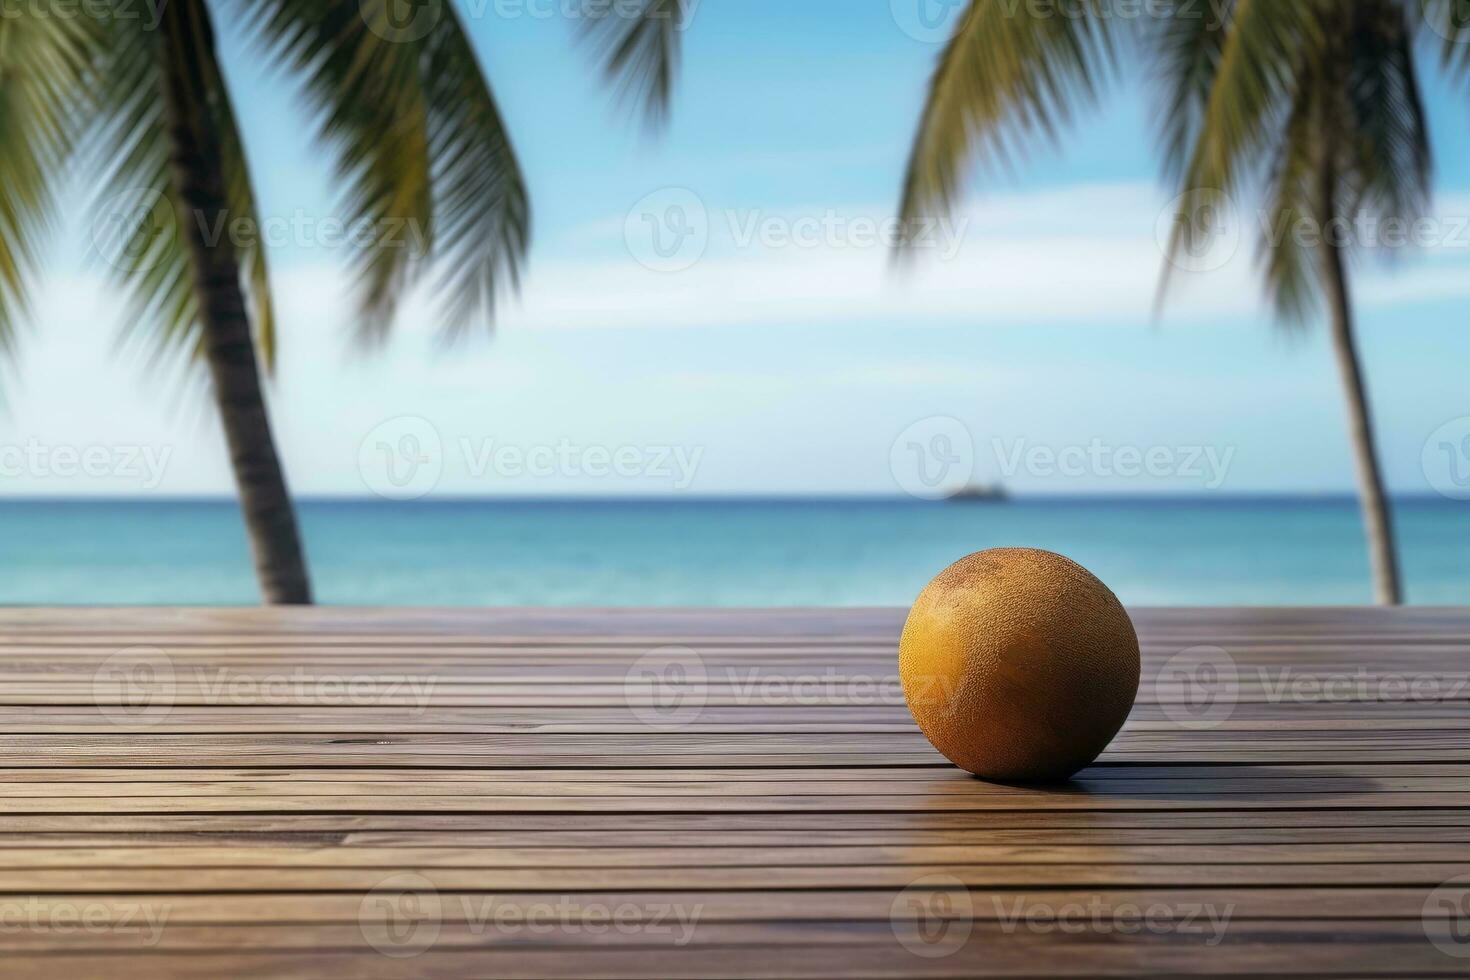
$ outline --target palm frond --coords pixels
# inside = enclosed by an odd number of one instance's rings
[[[1339,0],[1236,0],[1220,51],[1209,63],[1214,69],[1199,122],[1186,124],[1197,134],[1185,167],[1176,167],[1185,205],[1175,217],[1157,300],[1162,303],[1171,282],[1171,272],[1183,255],[1206,244],[1214,231],[1215,210],[1188,206],[1194,194],[1217,192],[1232,200],[1254,182],[1268,178],[1264,162],[1275,157],[1275,145],[1292,112],[1295,89],[1306,52],[1322,46],[1324,24],[1331,24],[1331,10]]]
[[[1102,0],[1085,0],[1066,16],[1036,16],[1027,5],[972,0],[942,55],[933,78],[907,169],[900,213],[903,228],[924,216],[954,208],[963,172],[975,158],[1009,162],[1029,139],[1053,137],[1081,106],[1094,104],[1102,84],[1112,76],[1119,40],[1113,20],[1102,9]]]
[[[675,78],[679,64],[682,36],[695,9],[691,0],[636,0],[631,4],[626,0],[583,0],[584,35],[592,41],[602,62],[604,76],[614,86],[623,100],[640,107],[648,124],[656,128],[666,121],[671,102]]]
[[[73,16],[51,16],[44,2],[0,18],[0,353],[13,351],[17,327],[29,311],[29,284],[56,216],[57,195],[78,134],[77,98],[84,88],[97,38],[95,23]]]
[[[418,44],[413,40],[400,40],[389,17],[391,0],[365,0],[361,3],[322,3],[317,0],[261,0],[244,8],[271,54],[304,77],[306,98],[318,122],[321,138],[333,156],[342,185],[343,218],[348,226],[372,230],[351,259],[361,292],[360,336],[370,340],[382,337],[390,324],[397,299],[410,283],[415,262],[424,256],[411,248],[379,247],[380,230],[399,222],[424,229],[425,236],[432,235],[431,169],[426,105],[421,86]]]
[[[245,10],[268,52],[305,79],[305,94],[343,184],[344,221],[351,227],[371,230],[352,258],[361,291],[360,338],[372,343],[386,336],[399,300],[430,258],[444,264],[446,332],[456,333],[475,317],[492,318],[497,294],[514,283],[529,239],[529,209],[523,178],[498,108],[452,4],[433,5],[407,28],[390,16],[392,0],[329,4],[314,0],[254,0]]]
[[[1218,64],[1187,178],[1196,186],[1228,191],[1249,179],[1255,154],[1279,133],[1279,124],[1283,123],[1303,51],[1321,43],[1321,31],[1333,21],[1322,13],[1335,6],[1339,0],[1294,0],[1289,4],[1272,0],[1237,0],[1235,12]]]
[[[1321,146],[1315,126],[1313,92],[1309,87],[1298,88],[1282,134],[1278,141],[1267,183],[1267,200],[1261,258],[1268,294],[1280,320],[1291,325],[1303,323],[1317,310],[1320,302],[1319,279],[1312,248],[1316,239],[1302,234],[1302,229],[1326,229],[1333,215],[1323,210],[1316,184],[1321,178]]]
[[[91,170],[101,175],[92,209],[92,251],[129,295],[130,307],[123,339],[145,345],[154,361],[168,357],[195,359],[200,354],[201,333],[194,276],[186,244],[190,222],[203,222],[180,201],[170,167],[170,147],[162,101],[162,69],[156,37],[135,19],[111,18],[106,23],[105,43],[96,62],[95,97],[85,113],[95,124],[83,151]],[[229,214],[223,227],[200,228],[216,248],[234,248],[242,273],[242,286],[250,303],[254,341],[263,363],[271,369],[276,357],[275,319],[260,221],[243,145],[227,87],[212,48],[198,52],[209,91],[200,101],[210,108],[220,141]],[[231,233],[231,224],[246,230],[244,236]]]
[[[1288,5],[1239,0],[1216,70],[1189,162],[1181,177],[1185,189],[1222,191],[1242,205],[1259,190],[1265,196],[1261,258],[1269,294],[1280,320],[1300,324],[1320,306],[1322,285],[1319,250],[1325,246],[1353,250],[1368,218],[1410,224],[1425,211],[1431,189],[1431,156],[1426,119],[1413,54],[1414,17],[1399,0],[1300,0]],[[1181,214],[1170,250],[1171,260],[1210,232],[1208,211]]]
[[[503,119],[463,27],[452,9],[446,11],[442,27],[428,37],[425,57],[435,213],[434,259],[441,267],[439,292],[444,296],[445,335],[452,338],[478,319],[492,320],[498,293],[518,286],[520,264],[529,246],[530,208],[526,187]]]
[[[1355,178],[1358,194],[1353,206],[1371,210],[1381,218],[1410,223],[1420,218],[1428,207],[1432,182],[1432,157],[1427,120],[1413,50],[1413,26],[1402,4],[1393,0],[1358,0],[1353,9],[1357,27],[1348,35],[1344,122],[1352,138],[1347,145],[1350,156],[1348,172]]]
[[[1159,113],[1162,147],[1166,173],[1174,181],[1180,180],[1186,172],[1203,126],[1205,113],[1218,71],[1235,5],[1234,0],[1226,0],[1219,4],[1202,5],[1192,0],[1159,0],[1158,17],[1151,20],[1146,45],[1152,57],[1154,77],[1162,95]]]

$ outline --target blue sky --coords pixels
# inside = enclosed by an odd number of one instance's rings
[[[1227,492],[1348,492],[1353,482],[1337,381],[1320,330],[1287,337],[1262,310],[1248,239],[1221,268],[1188,279],[1161,322],[1149,315],[1160,259],[1155,233],[1169,196],[1158,183],[1147,84],[1131,77],[1056,150],[1041,149],[1014,175],[985,174],[941,245],[905,280],[889,274],[886,251],[865,232],[892,217],[909,140],[939,46],[904,31],[908,0],[702,0],[693,18],[671,127],[652,138],[614,104],[556,0],[463,0],[469,20],[530,181],[536,239],[522,296],[505,310],[498,334],[445,350],[435,343],[432,297],[411,297],[388,349],[364,356],[348,344],[352,313],[337,252],[300,238],[272,252],[284,344],[272,406],[293,489],[302,494],[365,495],[364,445],[427,421],[439,445],[432,491],[440,494],[901,493],[893,452],[900,433],[956,419],[973,442],[973,476],[1037,493],[1203,491],[1195,474],[1062,473],[1005,466],[1013,452],[1077,448],[1211,449],[1231,463],[1217,487]],[[231,485],[216,423],[198,391],[150,374],[141,359],[117,348],[118,300],[81,258],[87,215],[74,214],[19,363],[7,379],[0,445],[147,447],[168,459],[155,481],[122,472],[64,475],[48,465],[5,474],[7,494],[228,494]],[[1470,93],[1447,88],[1425,58],[1438,153],[1443,246],[1358,272],[1362,343],[1382,432],[1385,466],[1398,493],[1428,491],[1421,455],[1431,433],[1470,413],[1464,301],[1470,293],[1470,181]],[[267,70],[230,24],[221,25],[265,215],[318,221],[334,216],[333,183],[288,81]],[[598,477],[565,468],[543,475],[475,464],[485,447],[682,448],[699,466],[682,487],[660,473]],[[647,268],[641,220],[667,218],[669,202],[699,208],[709,239],[698,260],[672,271]],[[815,234],[797,245],[783,234]]]

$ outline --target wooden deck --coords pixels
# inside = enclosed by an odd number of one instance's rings
[[[945,764],[913,727],[895,684],[898,611],[714,612],[105,611],[0,611],[0,976],[147,978],[174,976],[1027,976],[1262,973],[1337,976],[1466,976],[1470,956],[1470,611],[1138,611],[1145,680],[1131,722],[1100,763],[1065,788],[987,785]]]

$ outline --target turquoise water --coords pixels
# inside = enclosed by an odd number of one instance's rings
[[[1035,546],[1066,553],[1096,571],[1128,602],[1138,604],[1352,604],[1370,600],[1358,513],[1351,499],[1225,501],[1055,500],[989,504],[827,501],[785,502],[439,502],[424,504],[314,501],[300,507],[319,599],[338,604],[485,605],[905,605],[942,566],[974,550],[1007,545]],[[238,512],[229,502],[0,502],[0,603],[241,604],[257,600]],[[1406,577],[1412,602],[1470,604],[1470,504],[1413,499],[1396,505]]]

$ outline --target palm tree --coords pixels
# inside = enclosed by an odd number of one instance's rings
[[[1363,514],[1378,603],[1398,604],[1402,597],[1391,516],[1375,443],[1369,399],[1357,350],[1347,271],[1360,218],[1408,222],[1424,213],[1429,200],[1431,155],[1413,48],[1417,34],[1445,40],[1447,65],[1459,72],[1470,66],[1469,31],[1455,18],[1456,0],[1230,0],[1222,6],[1174,0],[1155,4],[1155,19],[1120,18],[1109,0],[1083,0],[1072,16],[1026,17],[1026,6],[972,0],[939,62],[912,152],[903,195],[904,221],[955,205],[962,171],[977,156],[1006,161],[1033,135],[1051,136],[1079,110],[1093,105],[1129,49],[1142,50],[1164,95],[1160,113],[1166,171],[1183,192],[1169,259],[1201,244],[1214,228],[1215,210],[1196,206],[1200,194],[1259,195],[1263,228],[1293,232],[1265,235],[1261,253],[1268,292],[1283,324],[1301,324],[1325,308],[1347,405]]]
[[[217,56],[211,9],[207,0],[164,0],[154,25],[128,0],[118,0],[95,17],[79,17],[75,4],[36,0],[23,11],[0,19],[0,346],[9,352],[60,196],[66,165],[81,156],[103,214],[94,237],[132,298],[131,329],[144,331],[158,354],[203,360],[225,435],[262,593],[267,603],[309,604],[311,590],[295,515],[269,421],[261,374],[274,364],[276,332],[261,236],[218,234],[239,221],[260,229],[243,143]],[[415,236],[384,235],[351,256],[361,297],[359,336],[369,344],[385,337],[401,294],[432,264],[437,266],[447,335],[492,319],[498,294],[515,285],[530,237],[526,186],[502,118],[457,10],[449,3],[402,9],[399,0],[254,0],[237,6],[271,58],[303,77],[308,105],[343,186],[343,219],[350,227],[412,226]],[[611,0],[590,0],[586,25],[601,46],[607,72],[643,99],[651,118],[660,118],[668,102],[687,0],[642,0],[637,9]]]

